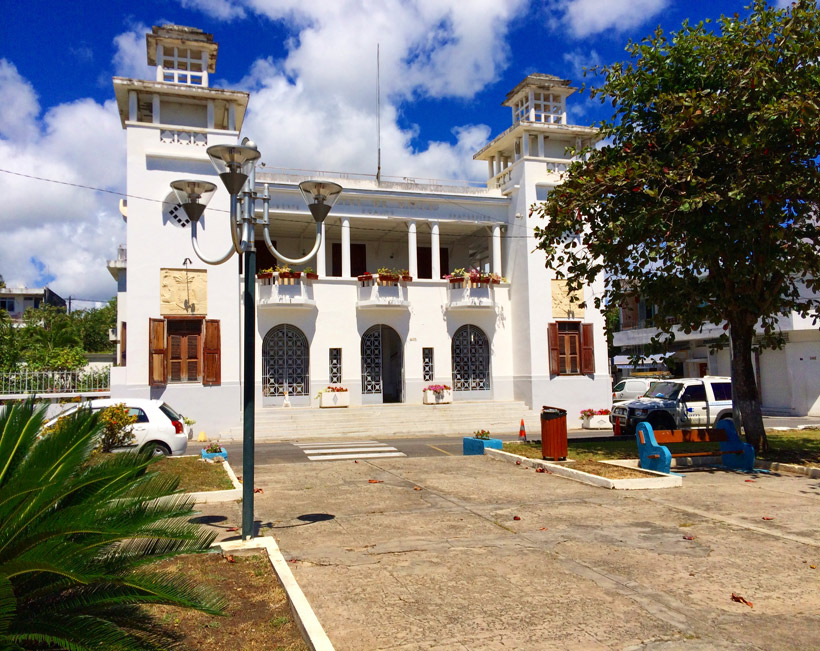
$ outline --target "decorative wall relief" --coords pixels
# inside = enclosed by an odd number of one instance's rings
[[[162,268],[160,272],[160,312],[162,316],[175,315],[207,315],[207,270],[174,269]]]
[[[553,319],[583,319],[585,315],[585,310],[579,305],[583,300],[583,294],[581,291],[569,292],[567,288],[567,284],[566,280],[558,279],[552,279],[551,285],[552,315]],[[571,295],[573,296],[573,301],[569,300]]]

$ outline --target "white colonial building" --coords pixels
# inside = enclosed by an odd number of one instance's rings
[[[430,415],[441,408],[423,407],[423,388],[433,383],[451,386],[455,406],[469,401],[476,409],[517,403],[524,411],[552,405],[568,409],[571,428],[580,409],[608,407],[611,389],[601,313],[569,303],[565,286],[548,273],[532,232],[540,221],[529,209],[557,184],[568,163],[565,148],[594,141],[594,129],[567,124],[566,99],[574,90],[567,81],[541,74],[527,76],[504,100],[512,111],[512,126],[474,156],[489,163],[487,187],[454,182],[383,178],[345,173],[299,173],[276,168],[276,152],[265,152],[256,172],[256,190],[271,193],[271,239],[282,254],[297,258],[312,247],[316,227],[297,186],[310,177],[339,183],[345,190],[323,225],[323,240],[310,272],[296,278],[275,271],[257,278],[256,401],[259,413],[281,411],[286,395],[293,412],[318,408],[317,392],[331,384],[347,387],[352,411],[361,406],[388,403],[417,405],[413,425],[435,429]],[[218,258],[229,248],[229,198],[206,156],[206,146],[238,142],[248,101],[247,93],[208,87],[218,48],[211,35],[192,28],[164,25],[147,34],[148,62],[158,68],[155,81],[114,78],[115,91],[127,143],[127,201],[120,208],[127,225],[127,250],[108,266],[119,282],[119,365],[112,370],[112,396],[160,397],[193,418],[212,436],[237,428],[241,420],[241,264],[236,256],[220,266],[203,265],[192,249],[189,221],[170,190],[170,182],[184,178],[212,180],[219,188],[200,222],[200,242],[206,256]],[[277,266],[259,231],[257,236],[257,272]],[[472,278],[448,279],[456,269],[477,270]],[[378,280],[379,269],[396,270],[399,280]],[[464,432],[481,425],[465,421]]]

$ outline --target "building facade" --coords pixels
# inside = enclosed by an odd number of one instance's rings
[[[298,258],[313,246],[315,226],[297,186],[309,177],[339,183],[345,189],[324,224],[322,243],[310,267],[281,268],[257,231],[256,378],[257,408],[317,408],[317,392],[331,384],[347,387],[351,406],[392,403],[422,404],[426,385],[451,385],[454,401],[520,401],[537,410],[544,404],[566,407],[572,418],[581,408],[609,406],[611,387],[601,313],[570,302],[564,284],[550,276],[533,235],[539,219],[530,216],[530,207],[558,184],[569,162],[564,149],[595,140],[594,129],[567,124],[566,97],[574,91],[568,82],[548,75],[529,75],[503,102],[512,109],[513,125],[474,156],[489,163],[487,185],[321,172],[307,174],[274,168],[275,152],[255,170],[256,191],[271,195],[271,241],[285,255]],[[238,142],[248,99],[247,93],[209,88],[207,75],[214,72],[218,47],[210,35],[189,27],[155,26],[147,38],[149,64],[157,66],[156,80],[113,79],[127,145],[127,201],[120,208],[127,225],[127,249],[108,265],[118,282],[118,366],[112,370],[112,396],[162,397],[215,435],[237,425],[241,418],[241,263],[236,256],[218,267],[203,264],[192,250],[189,221],[170,190],[170,182],[183,178],[210,180],[219,188],[201,220],[199,241],[206,257],[220,258],[229,247],[229,198],[206,156],[207,146]],[[589,287],[584,297],[602,288]]]

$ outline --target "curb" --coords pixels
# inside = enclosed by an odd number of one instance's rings
[[[643,479],[610,479],[575,470],[563,464],[523,457],[502,451],[485,448],[485,456],[512,463],[520,462],[522,465],[533,468],[543,468],[556,475],[590,485],[615,490],[635,490],[669,488],[682,486],[683,477],[641,469],[642,471],[653,476]],[[610,465],[620,465],[615,462]]]
[[[333,651],[333,646],[304,594],[295,579],[287,562],[282,555],[274,538],[270,537],[259,537],[244,541],[231,541],[214,543],[213,547],[217,547],[224,551],[243,551],[260,549],[266,552],[272,567],[280,582],[287,594],[292,613],[301,632],[309,648],[314,651]]]
[[[776,462],[771,462],[763,460],[756,460],[755,467],[759,467],[763,469],[807,476],[814,479],[820,478],[820,468],[807,466],[800,466],[792,464],[787,464]]]
[[[200,491],[187,494],[194,498],[195,503],[202,504],[234,501],[242,499],[242,486],[227,460],[221,462],[221,464],[228,475],[234,488],[230,489],[214,491]]]

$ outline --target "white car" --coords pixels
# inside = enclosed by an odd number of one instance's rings
[[[631,376],[620,381],[613,387],[612,400],[614,404],[642,397],[650,389],[652,385],[660,381],[658,378],[636,377]]]
[[[150,449],[155,455],[181,455],[186,453],[188,441],[193,437],[193,428],[189,425],[185,425],[185,418],[168,405],[160,400],[152,399],[127,398],[123,399],[94,399],[71,407],[46,423],[46,427],[53,425],[60,418],[76,412],[78,408],[83,407],[96,411],[119,404],[125,404],[131,415],[136,416],[136,421],[131,428],[135,439],[134,448],[141,450]]]

